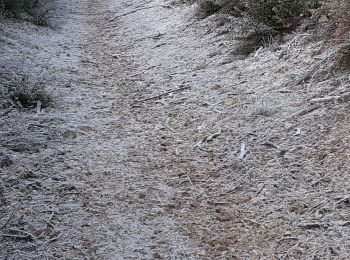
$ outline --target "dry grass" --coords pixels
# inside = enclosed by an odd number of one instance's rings
[[[18,106],[24,108],[33,108],[37,106],[40,101],[40,103],[42,108],[45,108],[53,104],[53,98],[52,91],[47,87],[47,83],[41,82],[32,83],[27,80],[23,78],[18,80],[12,81],[8,86],[8,93],[11,100]]]

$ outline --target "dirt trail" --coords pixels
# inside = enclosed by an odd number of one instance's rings
[[[12,259],[44,257],[54,259],[291,259],[346,256],[348,231],[347,188],[349,181],[345,174],[348,167],[346,159],[348,119],[345,104],[314,106],[306,101],[311,98],[344,92],[346,78],[314,79],[317,88],[311,84],[296,84],[317,61],[327,58],[328,52],[316,58],[310,54],[318,45],[309,42],[306,36],[291,36],[283,46],[264,50],[242,61],[230,54],[233,46],[231,23],[224,22],[225,18],[217,16],[201,21],[195,20],[193,7],[175,4],[167,0],[131,1],[100,0],[68,1],[57,3],[54,30],[42,29],[34,33],[31,24],[23,29],[11,24],[6,41],[26,46],[17,54],[8,42],[3,50],[4,64],[11,66],[11,57],[35,56],[36,67],[47,66],[54,70],[54,81],[61,97],[55,108],[48,108],[41,114],[13,111],[1,121],[3,136],[13,136],[16,142],[26,140],[33,142],[33,146],[18,153],[9,143],[3,152],[11,154],[17,164],[3,170],[4,187],[0,187],[5,202],[0,211],[9,217],[13,207],[5,201],[18,202],[18,208],[8,226],[20,227],[32,234],[30,241],[3,239],[0,254]]]
[[[156,114],[145,111],[137,111],[134,107],[137,92],[144,83],[142,78],[128,76],[137,73],[136,55],[132,54],[135,37],[146,37],[154,31],[140,30],[140,25],[149,23],[139,17],[130,25],[125,21],[116,18],[120,12],[128,12],[144,6],[143,2],[120,2],[92,1],[86,10],[89,27],[86,39],[82,44],[86,73],[77,79],[77,84],[85,83],[82,89],[83,100],[79,109],[79,117],[89,117],[84,123],[93,128],[94,137],[81,143],[77,146],[73,146],[70,160],[75,162],[73,172],[77,166],[84,175],[75,174],[74,178],[86,188],[85,197],[79,199],[83,205],[84,213],[79,212],[68,218],[83,218],[82,225],[86,227],[82,232],[91,246],[90,253],[98,259],[133,259],[165,257],[190,258],[193,248],[187,238],[180,233],[172,218],[164,213],[167,209],[167,201],[174,193],[167,183],[169,176],[163,174],[161,165],[162,152],[157,141],[159,138],[155,128],[159,123]],[[133,33],[128,36],[128,30]]]

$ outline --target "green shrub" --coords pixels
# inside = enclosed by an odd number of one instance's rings
[[[305,1],[297,0],[290,0],[286,1],[276,0],[255,0],[249,2],[247,7],[249,16],[253,24],[258,25],[263,25],[277,31],[285,30],[289,30],[293,28],[300,19],[304,11]]]
[[[210,15],[220,10],[221,11],[237,17],[244,17],[246,20],[245,26],[242,30],[242,35],[239,39],[244,42],[239,47],[245,54],[250,53],[265,43],[271,41],[271,39],[284,33],[294,30],[296,27],[304,17],[310,15],[309,10],[319,6],[319,0],[205,0],[200,2],[199,1],[200,11],[206,16]]]
[[[243,42],[238,47],[236,51],[237,52],[244,55],[248,55],[259,47],[268,43],[284,34],[290,32],[295,29],[303,18],[310,15],[310,9],[320,6],[318,0],[235,0],[240,2],[241,5],[245,5],[244,15],[249,19],[242,31],[242,36],[238,39]]]
[[[222,12],[231,15],[235,17],[240,17],[247,11],[247,7],[245,1],[239,0],[220,0],[218,3],[218,4],[221,8]]]
[[[202,17],[207,17],[215,13],[220,10],[221,6],[217,4],[214,0],[203,0],[199,2],[199,12]]]

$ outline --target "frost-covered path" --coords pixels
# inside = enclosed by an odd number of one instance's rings
[[[235,23],[220,15],[203,20],[194,17],[195,7],[166,0],[94,0],[74,1],[67,0],[57,3],[53,30],[11,25],[3,54],[5,66],[11,66],[14,57],[31,56],[36,67],[48,66],[54,71],[56,88],[61,97],[53,108],[45,109],[38,115],[30,111],[13,111],[2,118],[2,136],[12,136],[12,140],[33,143],[32,147],[19,151],[8,144],[5,151],[18,159],[14,165],[1,172],[5,185],[0,186],[0,196],[19,205],[11,216],[11,205],[4,203],[0,211],[13,218],[4,229],[16,227],[32,234],[30,241],[2,239],[0,254],[19,259],[43,257],[51,259],[312,259],[340,254],[346,259],[348,231],[347,188],[350,183],[345,172],[349,169],[347,155],[349,118],[344,117],[347,106],[341,103],[330,107],[307,103],[310,98],[341,92],[344,79],[322,78],[321,73],[312,78],[317,86],[300,84],[319,59],[327,60],[327,51],[317,57],[310,55],[318,43],[310,43],[305,35],[289,37],[284,45],[262,50],[242,61],[233,55]]]

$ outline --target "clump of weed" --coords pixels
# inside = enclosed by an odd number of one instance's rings
[[[8,16],[16,18],[23,18],[24,14],[26,14],[26,19],[37,25],[42,26],[49,26],[49,19],[48,15],[49,11],[48,6],[49,0],[0,0],[0,12]],[[28,17],[29,14],[29,19]]]
[[[337,59],[339,67],[343,70],[350,70],[350,44],[346,44],[339,49],[338,53],[338,57]]]
[[[207,17],[211,15],[212,15],[220,10],[221,6],[217,4],[214,0],[201,0],[199,3],[199,12],[202,17]]]
[[[42,108],[48,107],[48,106],[52,105],[53,101],[53,95],[49,87],[45,83],[40,81],[33,83],[23,77],[18,79],[14,80],[8,84],[7,88],[8,96],[11,99],[12,103],[19,107],[28,108],[33,108],[37,106],[39,102]]]
[[[39,103],[42,108],[48,107],[52,105],[54,100],[54,96],[50,88],[44,80],[37,79],[35,82],[28,77],[18,77],[7,84],[6,88],[6,92],[5,96],[16,106],[22,108],[32,108],[37,107]]]
[[[212,14],[218,11],[223,12],[236,17],[242,17],[245,21],[242,30],[242,34],[239,38],[242,44],[237,48],[236,52],[246,55],[252,52],[273,39],[284,34],[292,31],[299,25],[301,20],[311,15],[310,10],[320,6],[319,0],[234,0],[204,0],[199,3],[201,13],[207,16]]]
[[[39,7],[37,8],[32,10],[30,13],[32,17],[32,22],[37,25],[40,26],[47,27],[50,25],[49,22],[49,10],[43,7]]]
[[[280,33],[276,30],[268,26],[261,24],[255,26],[251,28],[239,37],[237,37],[238,43],[237,47],[235,48],[234,53],[240,55],[247,56],[253,52],[261,46],[263,46],[267,45],[272,42],[273,39],[276,39],[277,36],[280,36]]]
[[[314,0],[291,0],[287,1],[281,0],[248,0],[246,3],[246,15],[248,19],[246,26],[243,30],[243,35],[240,40],[249,47],[243,49],[245,55],[249,54],[261,46],[271,41],[271,39],[275,39],[286,33],[293,31],[300,23],[301,20],[305,17],[310,16],[310,9],[318,7],[319,5],[318,1]]]
[[[246,13],[247,9],[247,7],[245,1],[239,0],[219,0],[218,4],[219,4],[223,13],[231,15],[235,17],[241,17]]]

